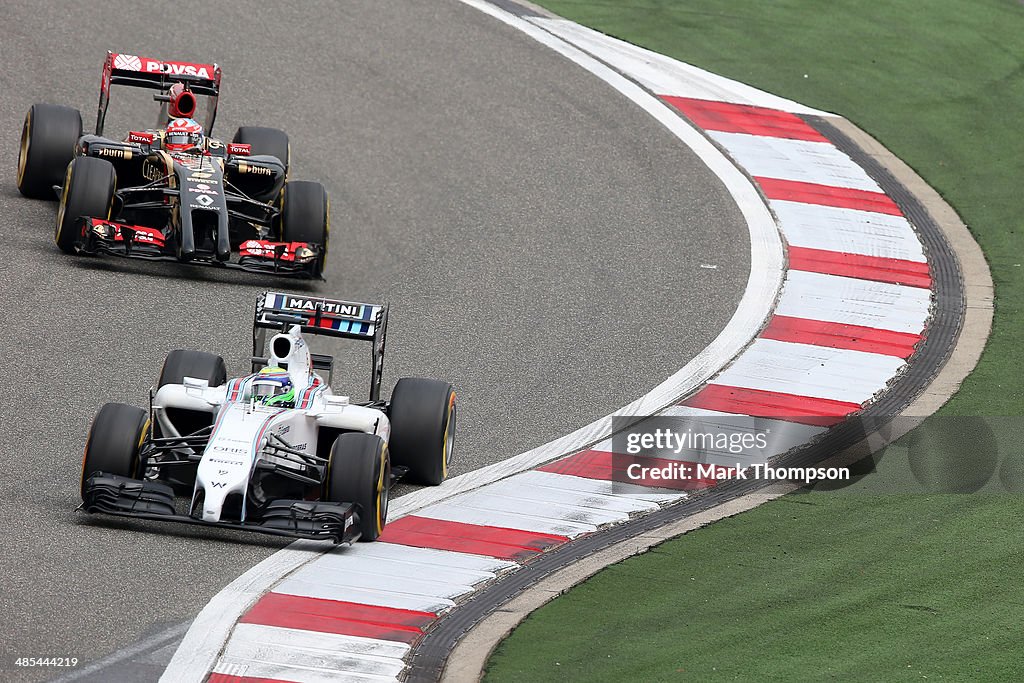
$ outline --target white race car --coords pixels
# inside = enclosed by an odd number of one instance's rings
[[[84,452],[81,485],[83,511],[234,528],[343,543],[376,539],[385,527],[390,483],[404,474],[418,483],[437,486],[446,478],[452,452],[456,422],[456,398],[451,384],[431,379],[400,378],[389,401],[379,400],[388,311],[387,306],[269,292],[259,296],[254,317],[252,374],[228,381],[222,357],[204,352],[176,350],[167,355],[156,390],[151,390],[149,411],[119,403],[105,403],[94,418]],[[371,341],[372,370],[368,402],[354,402],[332,391],[333,357],[311,352],[304,336],[319,335]],[[278,330],[267,343],[266,330]]]

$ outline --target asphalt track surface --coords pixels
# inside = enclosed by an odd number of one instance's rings
[[[177,347],[222,352],[232,373],[243,371],[249,350],[251,308],[258,291],[274,287],[392,303],[385,390],[401,375],[435,376],[456,382],[460,403],[456,475],[508,457],[583,426],[649,390],[703,349],[730,318],[747,280],[749,241],[742,217],[720,183],[689,150],[605,84],[530,39],[454,0],[361,1],[357,2],[249,3],[121,3],[5,2],[0,44],[0,241],[2,245],[0,427],[4,458],[0,476],[1,679],[45,680],[59,671],[15,668],[15,657],[73,657],[91,661],[170,625],[186,623],[223,585],[288,542],[246,534],[88,518],[76,511],[81,453],[90,418],[104,400],[143,404],[166,352]],[[89,131],[94,120],[101,62],[107,48],[162,58],[219,62],[226,72],[216,133],[229,138],[237,125],[281,125],[292,137],[293,177],[321,180],[332,194],[332,234],[327,283],[303,284],[199,268],[63,256],[52,243],[55,204],[21,199],[14,182],[21,121],[31,102],[48,101],[79,107]],[[346,355],[335,387],[365,386],[368,358]]]

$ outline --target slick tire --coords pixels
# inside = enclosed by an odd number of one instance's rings
[[[26,115],[21,136],[17,175],[17,186],[23,196],[36,199],[55,199],[53,187],[60,185],[66,169],[74,156],[76,144],[82,133],[82,120],[79,111],[68,107],[50,104],[34,104]]]
[[[116,186],[116,174],[113,165],[107,160],[90,157],[75,157],[67,166],[56,221],[55,241],[58,247],[66,253],[73,253],[81,235],[79,219],[83,217],[109,219],[111,212]]]
[[[149,420],[146,411],[136,407],[118,403],[108,403],[103,405],[95,416],[89,432],[83,458],[81,478],[81,489],[89,478],[98,472],[132,478],[141,478],[144,465],[140,460],[139,454],[142,444],[149,432]]]
[[[168,384],[182,384],[185,377],[208,380],[210,388],[226,384],[227,376],[225,362],[221,356],[205,352],[190,350],[173,350],[166,356],[157,384],[158,389]],[[166,415],[181,435],[185,435],[193,433],[212,424],[214,414],[207,412],[169,408]],[[168,465],[161,468],[159,477],[169,483],[180,493],[186,493],[194,486],[196,470],[195,465]],[[160,434],[163,436],[171,436],[171,434]]]
[[[408,467],[408,478],[416,483],[428,485],[440,485],[447,476],[453,449],[456,423],[456,395],[450,384],[436,380],[417,378],[403,378],[398,381],[392,394],[389,411],[391,425],[390,448],[394,465]]]
[[[357,504],[359,513],[359,525],[362,541],[374,541],[380,536],[386,523],[391,474],[388,447],[379,436],[362,433],[345,433],[336,438],[330,452],[324,486],[323,499],[328,502]]]
[[[278,158],[285,167],[286,175],[290,165],[290,144],[288,136],[285,132],[275,128],[251,126],[243,126],[238,128],[232,140],[233,143],[249,144],[251,155],[269,155]]]
[[[227,374],[225,362],[221,356],[205,352],[179,349],[171,351],[166,357],[158,381],[158,388],[162,387],[167,384],[182,384],[184,377],[191,377],[199,379],[206,379],[211,387],[221,386],[226,382]]]
[[[281,240],[285,242],[303,242],[319,245],[321,249],[311,273],[314,278],[322,278],[325,269],[330,227],[330,203],[328,193],[321,183],[313,181],[291,181],[286,184],[282,193]]]

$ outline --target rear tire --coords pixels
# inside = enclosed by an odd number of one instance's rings
[[[136,407],[118,403],[107,403],[100,408],[94,419],[90,429],[84,453],[81,480],[81,489],[89,478],[98,472],[137,479],[142,477],[143,465],[140,461],[139,454],[143,442],[149,431],[149,420],[146,411]]]
[[[321,278],[325,270],[330,224],[330,205],[328,193],[321,183],[313,181],[291,181],[286,184],[282,192],[281,240],[285,242],[305,242],[320,246],[320,252],[314,265],[312,275],[317,278]]]
[[[225,362],[221,356],[205,352],[189,350],[172,350],[166,357],[158,381],[158,388],[162,387],[167,384],[182,384],[185,376],[200,379],[206,379],[211,387],[222,386],[226,381],[227,375]]]
[[[390,485],[390,464],[387,445],[379,436],[362,433],[343,433],[334,441],[329,457],[323,499],[335,503],[356,503],[359,507],[359,524],[362,541],[374,541],[379,537],[386,523]]]
[[[55,242],[60,249],[67,253],[73,253],[81,235],[78,223],[81,217],[109,219],[111,212],[116,185],[116,175],[113,165],[107,160],[90,157],[75,157],[67,166],[56,222]]]
[[[221,356],[193,350],[173,350],[166,356],[157,384],[158,389],[167,384],[182,384],[185,377],[208,380],[210,387],[220,386],[226,383],[227,376],[225,362]],[[190,434],[211,425],[214,417],[213,413],[180,409],[167,409],[167,417],[182,436]],[[160,468],[160,478],[168,482],[180,493],[184,494],[194,486],[196,471],[196,467],[190,463],[186,465],[168,465]],[[160,434],[165,437],[172,434]]]
[[[285,132],[275,128],[252,126],[243,126],[238,128],[231,142],[250,145],[250,155],[269,155],[278,158],[285,167],[286,175],[290,165],[290,144],[288,136]]]
[[[409,467],[409,477],[416,482],[427,485],[440,485],[447,476],[453,448],[456,423],[456,403],[455,392],[450,384],[436,380],[417,378],[403,378],[398,381],[392,394],[389,412],[391,432],[389,445],[395,465]]]
[[[53,187],[60,184],[68,165],[74,157],[76,144],[82,133],[82,121],[80,113],[75,109],[53,104],[35,104],[30,109],[24,121],[19,154],[17,178],[18,189],[24,197],[39,199],[55,199]]]

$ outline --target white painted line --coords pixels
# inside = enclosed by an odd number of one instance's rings
[[[734,363],[716,378],[715,383],[725,385],[856,403],[864,403],[883,390],[905,364],[904,359],[885,355],[764,339],[757,339]]]
[[[347,675],[353,680],[394,680],[404,668],[403,658],[408,653],[409,645],[381,640],[251,624],[239,624],[227,645],[216,670],[221,673],[238,675],[244,670],[244,676],[314,683],[342,680]]]
[[[564,521],[581,522],[598,526],[628,519],[631,512],[640,512],[635,506],[631,509],[621,509],[629,505],[629,501],[611,502],[602,508],[595,505],[575,505],[569,502],[549,500],[539,504],[518,497],[514,489],[503,494],[485,488],[479,491],[466,494],[456,499],[459,505],[484,508],[498,512],[505,512],[517,514],[528,514],[557,524]],[[508,481],[515,482],[515,476]],[[607,501],[614,500],[608,497]],[[650,509],[646,507],[640,509]]]
[[[593,521],[583,520],[577,522],[544,516],[539,509],[532,514],[519,510],[511,510],[497,509],[485,502],[480,503],[464,502],[464,498],[460,497],[433,505],[422,510],[417,514],[430,518],[478,525],[498,527],[571,537],[596,531],[598,524],[603,523],[597,519]]]
[[[229,676],[231,680],[248,677],[261,681],[280,681],[284,683],[392,683],[400,680],[395,676],[382,676],[350,672],[333,672],[312,668],[302,668],[286,667],[264,662],[254,661],[250,662],[240,661],[234,656],[217,664],[214,669],[216,673]]]
[[[833,115],[780,97],[668,57],[622,41],[564,19],[530,18],[531,22],[577,46],[633,78],[655,94],[677,96],[765,107],[800,114],[828,116]]]
[[[229,662],[218,663],[213,671],[217,673],[232,677],[250,677],[258,679],[275,680],[291,683],[396,683],[400,680],[394,676],[379,676],[342,672],[330,672],[312,669],[304,669],[286,668],[260,662],[245,663],[233,660]]]
[[[418,548],[398,544],[380,543],[376,544],[359,544],[341,553],[327,553],[289,575],[273,588],[278,593],[437,613],[454,605],[454,599],[472,591],[475,585],[495,578],[499,572],[518,566],[512,562],[457,552]]]
[[[367,588],[356,583],[371,583],[364,575],[356,575],[354,582],[343,581],[335,582],[325,580],[322,575],[322,569],[318,561],[306,566],[317,568],[318,575],[308,580],[301,580],[290,575],[274,587],[274,593],[378,606],[426,612],[440,613],[456,605],[453,599],[472,590],[472,586],[463,586],[458,590],[450,590],[451,598],[441,597],[420,591],[421,583],[411,586],[402,586],[403,591],[383,589]],[[435,589],[432,593],[440,592]]]
[[[279,643],[286,645],[295,644],[313,650],[325,650],[363,656],[397,659],[403,658],[411,648],[408,644],[395,641],[311,631],[303,631],[297,634],[295,629],[284,628],[257,624],[239,624],[235,631],[240,641],[259,642],[268,644]]]
[[[400,589],[403,585],[398,580],[416,580],[438,585],[437,591],[444,591],[443,585],[471,586],[494,578],[497,573],[459,567],[457,563],[430,563],[417,561],[424,555],[420,551],[425,549],[397,544],[379,544],[391,546],[394,553],[390,555],[368,555],[345,552],[325,554],[315,563],[326,570],[328,576],[344,577],[349,572],[374,571],[381,582],[392,581],[392,586]],[[308,566],[290,575],[301,578],[306,576]],[[441,553],[449,553],[459,558],[467,554],[448,551],[434,551]],[[381,586],[385,583],[363,585]],[[356,550],[368,544],[361,544]]]
[[[611,495],[645,501],[657,504],[667,504],[687,497],[686,492],[665,490],[653,490],[644,486],[622,484],[604,480],[600,480],[542,471],[529,471],[515,476],[517,481],[528,481],[530,486],[549,489],[557,494],[568,488],[577,493],[587,493],[595,495]]]
[[[481,488],[470,496],[483,495],[520,501],[523,506],[545,506],[553,504],[575,508],[585,508],[618,512],[626,515],[638,512],[657,510],[659,505],[630,496],[603,494],[577,489],[574,485],[575,481],[565,481],[557,490],[548,485],[539,485],[526,475],[530,473],[523,473]]]
[[[397,603],[409,602],[412,596],[420,596],[430,604],[443,603],[473,590],[473,583],[459,583],[455,581],[436,583],[427,571],[421,579],[407,576],[387,575],[373,570],[377,567],[383,567],[386,563],[379,561],[370,565],[350,566],[346,565],[332,566],[317,560],[284,579],[274,587],[274,592],[301,596],[345,600],[339,597],[328,597],[352,590],[361,593],[371,594],[377,597],[369,604],[392,607],[406,607]],[[419,611],[436,611],[416,606]],[[339,577],[336,581],[329,579],[332,575]]]
[[[770,200],[770,205],[779,220],[779,224],[788,243],[792,246],[912,261],[926,263],[923,247],[911,225],[905,217],[845,208],[832,207],[781,200]]]
[[[363,557],[373,557],[390,563],[399,562],[413,563],[418,566],[430,566],[475,572],[482,576],[508,570],[519,565],[513,562],[495,558],[445,550],[412,547],[389,543],[375,543],[371,544],[358,544],[342,552],[325,554],[323,562],[343,561],[339,559],[354,552]]]
[[[908,333],[922,333],[929,315],[932,293],[926,289],[804,271],[789,271],[775,314]]]
[[[728,152],[750,175],[881,193],[881,188],[861,167],[830,143],[799,140],[717,131],[707,131],[708,135],[724,147]]]

